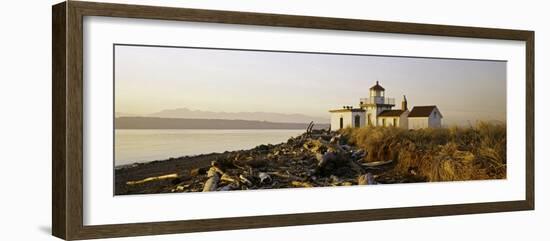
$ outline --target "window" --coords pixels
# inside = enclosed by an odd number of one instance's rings
[[[397,125],[397,118],[394,118],[393,121],[393,126],[396,127]]]
[[[358,115],[356,115],[354,119],[354,127],[359,128],[360,126],[360,116]]]
[[[340,123],[339,121],[340,129],[344,128],[343,127],[343,119],[344,118],[340,117]]]
[[[386,119],[383,118],[382,121],[382,126],[385,127],[386,127]]]

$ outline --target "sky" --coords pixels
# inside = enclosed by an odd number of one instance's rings
[[[290,114],[298,113],[318,117],[330,117],[328,110],[340,108],[344,105],[358,107],[360,97],[368,97],[370,88],[378,81],[386,90],[386,97],[395,98],[396,108],[400,108],[403,95],[407,96],[408,106],[436,105],[442,113],[444,125],[467,125],[479,121],[506,121],[506,62],[502,61],[445,59],[331,54],[205,49],[116,45],[115,50],[115,112],[136,115],[144,115],[168,109],[187,108],[196,110],[222,112],[270,112]]]

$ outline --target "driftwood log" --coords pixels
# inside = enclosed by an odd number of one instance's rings
[[[208,179],[205,183],[203,188],[203,192],[215,191],[217,188],[217,187],[220,177],[216,169],[217,168],[211,167],[208,172],[207,175]]]
[[[133,181],[129,181],[125,183],[128,185],[133,185],[140,184],[153,181],[157,181],[161,180],[178,178],[178,174],[176,173],[172,173],[174,174],[169,174],[160,176],[150,177],[141,180]]]
[[[305,182],[297,181],[292,181],[291,184],[296,187],[305,187],[310,188],[308,187],[313,187],[313,185],[309,183]]]
[[[361,165],[365,167],[376,167],[384,165],[390,164],[394,161],[393,160],[389,160],[387,161],[378,161],[374,162],[362,163]]]
[[[218,183],[220,180],[220,176],[224,176],[225,173],[218,167],[220,165],[215,161],[213,161],[210,168],[207,173],[208,178],[204,185],[203,190],[203,192],[216,191],[217,187],[218,187]]]
[[[374,178],[374,176],[373,174],[369,172],[368,174],[362,175],[358,177],[358,184],[361,185],[372,185],[377,184]]]

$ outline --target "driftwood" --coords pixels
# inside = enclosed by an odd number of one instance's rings
[[[291,184],[296,187],[313,187],[313,185],[309,183],[305,182],[296,181],[292,181]]]
[[[238,188],[239,186],[233,183],[226,185],[218,189],[218,191],[228,191],[233,190]]]
[[[393,160],[390,160],[386,161],[378,161],[374,162],[362,163],[361,165],[365,167],[376,167],[389,164],[393,162]]]
[[[224,176],[225,173],[219,168],[219,166],[218,162],[214,161],[213,161],[209,170],[208,171],[207,175],[208,179],[205,183],[203,188],[203,192],[214,191],[216,191],[218,183],[220,179],[220,175]]]
[[[220,178],[221,181],[223,181],[231,183],[238,183],[238,181],[237,180],[226,173],[223,173],[221,177]]]
[[[349,165],[353,171],[354,170],[357,173],[362,174],[364,171],[363,167],[358,164],[354,161],[353,160],[349,160]]]
[[[284,179],[290,180],[292,181],[296,181],[303,182],[304,180],[304,178],[301,178],[288,173],[286,174],[278,172],[268,172],[268,174]]]
[[[272,180],[271,176],[268,174],[264,172],[260,172],[258,175],[258,176],[260,179],[260,184],[266,183],[270,183]]]
[[[241,182],[242,181],[245,184],[249,186],[252,186],[253,184],[248,178],[241,174],[240,176],[239,174],[239,178]]]
[[[328,151],[323,154],[318,153],[316,154],[316,158],[318,162],[318,166],[321,168],[325,167],[329,162],[333,162],[338,160],[338,157],[336,153],[331,151]]]
[[[214,191],[216,190],[220,177],[218,173],[217,168],[213,167],[211,167],[208,172],[207,175],[208,179],[205,183],[203,188],[203,192]]]
[[[178,185],[171,189],[171,192],[181,192],[183,191],[191,185],[187,184],[185,185]]]
[[[291,138],[285,143],[274,145],[260,145],[252,149],[220,154],[212,159],[211,165],[205,165],[196,167],[190,171],[188,179],[184,179],[176,174],[147,178],[143,180],[128,182],[128,184],[136,184],[151,181],[177,177],[178,179],[169,184],[173,185],[170,190],[174,192],[201,192],[258,189],[265,189],[295,187],[342,186],[355,185],[373,185],[379,183],[393,183],[400,182],[403,178],[394,180],[379,174],[392,167],[393,160],[363,163],[364,156],[368,154],[367,150],[361,149],[354,143],[349,143],[346,137],[337,132],[328,132],[324,130],[313,130],[313,123],[309,123],[305,134]],[[157,184],[166,185],[163,181]]]
[[[129,181],[125,183],[128,185],[133,185],[140,184],[148,182],[161,180],[168,179],[178,178],[178,174],[176,173],[172,173],[174,174],[169,174],[160,176],[150,177],[141,180],[133,181]]]
[[[308,126],[306,130],[306,135],[309,136],[311,135],[311,132],[313,128],[314,124],[314,123],[315,122],[311,121]]]
[[[358,180],[358,184],[361,185],[372,185],[377,184],[372,173],[367,173],[367,174],[359,176]]]
[[[303,148],[311,152],[312,153],[318,153],[325,152],[328,147],[327,146],[328,143],[324,143],[326,142],[322,140],[309,140],[303,144]]]

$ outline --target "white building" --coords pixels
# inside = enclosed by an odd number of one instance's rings
[[[352,106],[345,106],[341,109],[333,110],[329,111],[331,114],[331,130],[336,130],[348,127],[365,127],[365,110],[351,107]]]
[[[379,126],[387,127],[391,127],[408,128],[408,120],[407,115],[408,117],[409,111],[407,110],[403,110],[399,109],[401,110],[386,110],[379,114],[377,118],[379,121]]]
[[[441,128],[441,119],[443,117],[439,110],[436,106],[415,106],[411,111],[408,116],[408,128],[411,129],[434,128]]]
[[[340,109],[330,110],[331,116],[331,130],[337,130],[348,127],[380,126],[387,127],[395,127],[412,129],[429,128],[436,128],[441,127],[441,120],[442,116],[436,106],[422,106],[414,107],[412,111],[408,110],[406,97],[404,95],[401,105],[401,109],[392,109],[395,105],[395,99],[385,97],[385,90],[377,81],[375,85],[370,88],[368,98],[361,98],[359,104],[360,108],[354,108],[351,106],[345,106]]]

